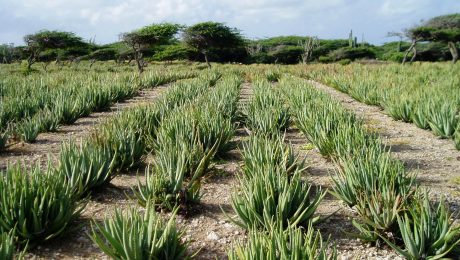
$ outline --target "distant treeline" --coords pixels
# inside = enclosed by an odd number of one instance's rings
[[[256,40],[244,39],[236,28],[230,28],[220,23],[210,22],[201,23],[190,27],[172,24],[151,25],[129,33],[125,33],[125,38],[118,42],[104,45],[98,45],[90,41],[86,41],[70,32],[50,31],[41,31],[24,37],[25,46],[0,45],[0,63],[6,63],[27,60],[30,65],[37,61],[44,62],[78,62],[82,60],[99,61],[114,60],[118,62],[145,61],[166,61],[180,60],[224,62],[293,64],[311,62],[340,62],[345,63],[359,59],[374,59],[378,60],[400,62],[406,59],[422,61],[443,61],[452,60],[458,46],[458,38],[460,34],[460,14],[454,14],[433,18],[424,24],[407,30],[401,33],[394,33],[389,36],[398,36],[400,40],[386,43],[380,46],[373,45],[365,42],[359,43],[351,31],[348,39],[325,40],[314,37],[292,36],[282,36]],[[223,31],[227,32],[226,38],[214,39],[209,35],[218,35]],[[154,36],[160,34],[165,39],[156,42]],[[229,39],[233,39],[231,44],[225,44]],[[136,48],[137,42],[142,43]],[[165,35],[165,28],[169,30]]]

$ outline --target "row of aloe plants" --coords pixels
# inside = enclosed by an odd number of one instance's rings
[[[140,181],[138,188],[133,190],[139,203],[146,208],[144,216],[139,215],[138,211],[132,210],[124,214],[117,210],[114,217],[105,219],[102,226],[94,222],[92,236],[93,241],[105,252],[110,256],[117,259],[179,259],[191,256],[187,250],[187,244],[182,237],[183,233],[175,227],[174,218],[178,211],[185,212],[189,206],[199,201],[200,193],[201,178],[206,172],[211,159],[218,153],[223,153],[228,149],[226,145],[233,135],[234,131],[234,113],[240,85],[239,78],[234,76],[225,76],[217,85],[208,92],[198,91],[193,99],[183,100],[182,105],[172,108],[163,116],[161,124],[150,137],[148,144],[154,155],[154,159],[152,165],[146,169],[144,185]],[[167,223],[163,225],[155,210],[172,210],[172,216]],[[160,104],[172,104],[169,102],[160,102]]]
[[[436,135],[442,138],[454,138],[457,149],[460,149],[460,80],[458,76],[458,66],[453,67],[449,64],[420,64],[415,66],[403,67],[397,65],[373,66],[354,65],[350,67],[321,67],[317,69],[313,69],[309,76],[332,86],[340,91],[347,93],[357,100],[367,104],[382,107],[393,119],[415,124],[419,128],[431,130]]]
[[[366,242],[375,243],[381,241],[385,242],[405,257],[409,259],[436,259],[448,255],[460,242],[460,228],[453,226],[451,216],[446,205],[443,200],[436,204],[429,201],[428,194],[420,189],[415,182],[415,177],[407,173],[402,163],[392,158],[389,152],[377,135],[367,131],[362,120],[344,108],[329,96],[310,86],[301,79],[286,77],[281,81],[294,116],[296,125],[324,156],[331,158],[337,165],[337,171],[333,178],[334,187],[331,193],[355,211],[359,218],[352,221],[358,232],[353,235]]]
[[[60,124],[71,124],[81,117],[86,116],[93,112],[103,111],[107,109],[115,102],[121,101],[131,97],[141,88],[151,88],[180,79],[192,77],[196,74],[190,71],[178,72],[168,71],[159,73],[153,72],[147,73],[140,79],[127,73],[121,74],[99,74],[81,75],[65,74],[66,78],[62,78],[65,75],[52,76],[48,75],[30,80],[22,78],[18,79],[12,78],[6,78],[1,86],[0,129],[0,150],[7,145],[8,139],[20,140],[33,143],[40,132],[55,132]]]
[[[166,208],[170,210],[180,205],[183,211],[190,204],[197,203],[201,196],[200,189],[202,177],[206,172],[211,161],[216,155],[221,156],[231,148],[230,141],[234,135],[235,129],[236,105],[239,94],[240,78],[234,74],[223,78],[210,92],[175,109],[165,118],[155,134],[155,139],[151,141],[150,145],[153,150],[155,158],[152,166],[145,171],[145,184],[139,183],[139,187],[135,191],[136,197],[141,205],[152,203],[159,208]]]
[[[289,114],[279,92],[268,81],[259,79],[254,82],[254,95],[243,109],[244,121],[251,134],[243,144],[241,153],[244,163],[241,176],[238,177],[239,187],[232,193],[232,207],[238,217],[230,219],[236,224],[247,230],[249,234],[247,241],[237,245],[228,252],[229,259],[332,259],[336,257],[336,252],[330,246],[328,241],[323,242],[320,232],[314,230],[313,225],[319,218],[314,214],[325,193],[320,190],[314,191],[311,185],[301,177],[305,164],[293,150],[290,144],[286,144],[280,133],[289,126]]]
[[[153,105],[141,106],[124,111],[112,119],[108,120],[96,129],[91,137],[83,141],[80,147],[73,143],[63,144],[62,151],[57,166],[53,167],[50,163],[46,169],[42,169],[37,165],[31,169],[20,165],[7,166],[6,171],[2,172],[0,180],[0,189],[2,201],[0,209],[0,233],[7,233],[12,236],[17,247],[33,247],[38,244],[61,235],[68,230],[70,225],[79,215],[84,208],[88,199],[86,195],[92,190],[108,182],[115,174],[124,169],[133,168],[142,162],[142,157],[146,151],[149,135],[154,132],[162,116],[169,112],[167,107],[182,105],[184,99],[192,99],[198,94],[204,93],[209,86],[214,83],[218,77],[213,75],[194,80],[189,80],[175,84],[159,101]]]

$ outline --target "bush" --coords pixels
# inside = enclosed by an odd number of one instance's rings
[[[51,170],[43,172],[37,164],[34,168],[30,169],[16,165],[8,167],[5,172],[1,172],[2,178],[0,178],[0,195],[2,202],[0,205],[0,232],[12,232],[14,236],[18,238],[18,242],[22,245],[28,243],[32,246],[47,241],[64,233],[69,225],[79,214],[84,209],[84,204],[77,201],[74,191],[65,178]]]
[[[260,52],[250,56],[249,62],[254,63],[269,64],[275,62],[275,57],[272,55],[265,52]]]
[[[374,59],[376,56],[375,52],[372,48],[366,47],[359,47],[355,48],[346,47],[335,50],[327,55],[334,61],[338,61],[344,59],[349,59],[353,61],[357,59],[366,58],[370,59]]]
[[[319,62],[322,63],[328,63],[333,62],[333,59],[327,56],[320,56],[318,59]]]
[[[352,60],[348,59],[341,59],[338,63],[341,65],[347,65],[351,64]]]
[[[106,218],[101,226],[98,222],[93,221],[91,238],[101,250],[113,259],[137,259],[141,260],[148,259],[182,259],[186,257],[187,243],[182,242],[183,231],[177,229],[175,225],[175,218],[174,213],[166,224],[153,209],[149,208],[144,212],[143,216],[133,209],[123,213],[117,209],[112,218]]]
[[[169,45],[164,48],[164,49],[157,52],[152,56],[153,60],[162,61],[183,60],[184,60],[188,59],[191,55],[192,50],[188,48],[185,46],[179,44],[177,45]]]
[[[402,52],[394,52],[392,53],[385,53],[382,57],[383,60],[391,61],[395,62],[400,63],[403,61],[404,57],[405,54]],[[410,59],[412,54],[410,54],[409,56],[408,54],[408,59]]]

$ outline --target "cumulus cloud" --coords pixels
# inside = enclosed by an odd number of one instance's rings
[[[279,35],[315,35],[328,38],[346,37],[350,29],[365,34],[366,40],[376,43],[382,42],[387,31],[398,30],[416,23],[421,19],[450,12],[460,12],[460,4],[458,0],[378,0],[374,1],[358,0],[251,0],[158,0],[154,1],[136,0],[80,0],[76,1],[64,0],[0,0],[0,42],[14,42],[20,45],[23,35],[42,29],[55,29],[72,31],[86,38],[96,37],[97,42],[104,43],[115,41],[121,32],[129,31],[154,22],[173,22],[188,24],[210,20],[224,22],[228,25],[241,29],[244,35],[251,38]]]

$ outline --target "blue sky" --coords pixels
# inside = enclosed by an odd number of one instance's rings
[[[392,40],[384,36],[390,31],[398,31],[416,24],[425,19],[442,14],[460,12],[460,0],[291,0],[135,0],[0,0],[0,43],[12,42],[17,45],[22,43],[22,37],[26,34],[35,32],[41,29],[72,31],[86,39],[95,37],[97,43],[109,43],[117,40],[120,33],[132,30],[148,24],[160,22],[175,22],[189,25],[202,21],[218,21],[240,29],[247,38],[261,38],[282,35],[309,35],[324,38],[347,38],[351,28],[360,41],[363,35],[366,41],[377,44]]]

